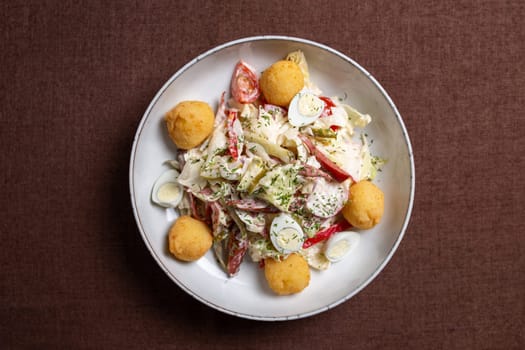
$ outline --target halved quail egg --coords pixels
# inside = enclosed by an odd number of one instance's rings
[[[343,231],[332,235],[325,244],[324,254],[326,258],[332,262],[338,262],[358,245],[360,240],[360,237],[358,233],[351,231]]]
[[[309,266],[315,269],[320,270],[326,270],[330,267],[331,263],[324,254],[324,245],[320,244],[315,244],[302,250],[302,254],[305,258]]]
[[[270,229],[270,238],[272,243],[276,250],[283,254],[289,254],[300,250],[304,241],[304,234],[300,225],[289,214],[281,213],[273,219]]]
[[[306,90],[302,90],[294,96],[289,105],[288,112],[288,119],[291,125],[298,127],[304,126],[312,123],[319,118],[323,111],[325,104],[321,99],[311,92]]]
[[[177,207],[181,201],[183,196],[183,190],[181,186],[177,181],[178,175],[179,177],[179,172],[173,169],[170,169],[161,174],[154,184],[152,191],[152,201],[160,206],[168,208],[173,207]]]

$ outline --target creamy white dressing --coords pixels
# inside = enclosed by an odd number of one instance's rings
[[[329,182],[322,178],[317,178],[315,182],[315,186],[308,198],[306,204],[307,209],[318,217],[327,218],[331,217],[339,212],[343,207],[348,197],[348,191],[346,187],[339,183]]]
[[[321,150],[326,156],[349,174],[357,181],[361,180],[360,174],[360,170],[362,166],[362,147],[360,142],[356,142],[351,139],[346,137],[339,136],[331,143],[324,144],[322,143],[316,143],[317,148]]]
[[[259,108],[259,113],[258,117],[250,119],[244,119],[242,122],[244,128],[252,133],[260,136],[267,140],[271,143],[279,145],[280,143],[278,138],[288,130],[291,126],[286,121],[284,116],[279,113],[274,113],[272,114],[265,110],[262,105]]]
[[[196,192],[198,192],[204,188],[207,184],[207,180],[201,176],[201,167],[204,163],[203,154],[196,149],[192,149],[185,154],[185,164],[178,178],[177,182],[181,185],[185,187],[189,188]]]

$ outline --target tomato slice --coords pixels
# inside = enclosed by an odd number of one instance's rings
[[[255,71],[247,64],[244,61],[240,60],[235,67],[231,82],[231,91],[232,95],[237,102],[245,104],[255,102],[260,95],[260,91],[257,77]]]

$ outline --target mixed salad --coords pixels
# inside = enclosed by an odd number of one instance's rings
[[[382,164],[381,159],[371,155],[367,138],[363,130],[371,121],[371,116],[361,113],[345,102],[345,98],[324,96],[319,88],[311,81],[305,56],[301,51],[294,51],[285,58],[299,64],[305,80],[305,88],[294,97],[287,109],[266,103],[260,93],[256,71],[242,60],[236,65],[232,78],[230,96],[224,91],[220,97],[212,133],[200,146],[178,153],[176,159],[168,161],[172,168],[158,179],[153,189],[153,200],[160,205],[178,208],[181,215],[189,215],[208,224],[213,234],[213,250],[218,261],[229,276],[235,276],[246,254],[255,262],[263,263],[266,258],[282,259],[292,253],[301,254],[312,268],[323,270],[342,257],[341,245],[329,239],[334,233],[347,230],[350,226],[340,213],[348,198],[348,190],[351,183],[365,179],[373,179]],[[357,238],[351,235],[344,242],[353,244]]]

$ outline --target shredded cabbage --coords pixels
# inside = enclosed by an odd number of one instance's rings
[[[371,154],[367,138],[362,132],[358,138],[355,130],[365,128],[372,120],[370,115],[362,113],[338,98],[331,98],[335,106],[326,107],[322,115],[311,124],[301,127],[293,126],[288,122],[288,109],[259,102],[243,104],[232,98],[226,102],[224,92],[217,107],[213,132],[201,145],[184,153],[183,159],[167,161],[167,164],[180,170],[178,181],[186,190],[178,208],[182,214],[192,215],[207,222],[212,228],[214,239],[213,247],[219,262],[226,270],[234,254],[244,254],[247,250],[253,261],[260,261],[268,258],[281,259],[286,256],[276,250],[268,236],[268,228],[278,213],[286,212],[300,225],[306,238],[314,237],[319,231],[343,220],[340,212],[348,198],[348,189],[352,181],[374,178],[385,160]],[[324,242],[298,251],[314,269],[324,270],[331,266],[323,253]],[[308,65],[303,52],[299,50],[286,55],[286,59],[298,64],[304,76],[306,88],[321,98],[321,91],[311,81]],[[346,180],[338,179],[331,168],[335,167],[349,175]]]

